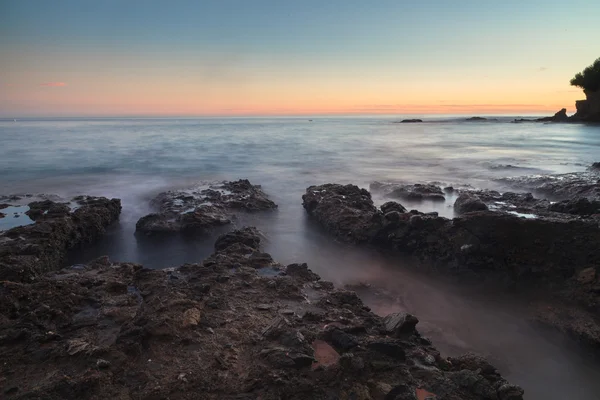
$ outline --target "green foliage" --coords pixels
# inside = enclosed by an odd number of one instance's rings
[[[585,90],[594,92],[600,90],[600,58],[597,58],[594,63],[583,70],[582,72],[578,73],[571,79],[570,84],[584,89]]]

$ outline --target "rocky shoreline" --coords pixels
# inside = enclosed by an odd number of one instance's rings
[[[552,301],[552,307],[536,307],[533,318],[575,337],[596,350],[600,350],[600,320],[597,316],[600,309],[600,281],[597,276],[600,265],[600,248],[594,244],[600,243],[600,180],[582,179],[581,174],[568,174],[567,177],[524,178],[513,182],[525,182],[565,199],[557,202],[536,198],[530,193],[499,192],[483,190],[445,188],[456,196],[454,207],[457,217],[452,219],[440,217],[435,213],[423,213],[416,210],[409,211],[400,203],[389,201],[379,207],[375,206],[370,192],[353,185],[328,184],[309,187],[303,197],[303,205],[308,215],[327,231],[340,240],[351,243],[373,246],[384,251],[415,257],[423,268],[476,281],[492,281],[521,291],[531,287],[547,290],[551,299],[556,296],[562,301]],[[411,199],[435,200],[445,192],[435,185],[396,185],[377,183],[371,188],[383,192],[385,197]],[[595,169],[585,173],[600,178]],[[578,313],[567,313],[574,308]]]
[[[419,320],[408,314],[395,314],[381,318],[371,313],[354,292],[335,289],[331,283],[322,281],[303,264],[279,265],[259,249],[260,237],[254,228],[247,228],[222,235],[215,244],[215,253],[201,264],[186,264],[174,269],[150,270],[136,264],[112,263],[106,256],[89,264],[46,273],[30,283],[6,280],[0,282],[0,352],[2,359],[0,385],[3,395],[10,399],[41,398],[49,399],[88,398],[148,399],[152,398],[209,399],[423,399],[434,394],[440,399],[484,399],[515,400],[522,398],[523,390],[509,383],[485,360],[474,355],[445,359],[415,328]],[[278,272],[266,274],[264,268]]]
[[[63,268],[68,250],[99,239],[121,214],[120,200],[83,196],[66,201],[57,197],[24,195],[0,198],[3,220],[14,219],[23,225],[0,231],[0,355],[5,362],[0,367],[0,394],[9,399],[117,398],[122,399],[180,398],[225,399],[467,399],[522,400],[524,390],[507,382],[487,360],[472,354],[447,359],[417,330],[418,318],[402,312],[382,317],[373,314],[353,291],[337,289],[302,264],[281,265],[261,249],[261,234],[254,227],[243,228],[218,236],[213,254],[204,261],[161,270],[148,269],[138,264],[111,261],[105,256],[86,264]],[[586,172],[557,176],[510,178],[502,183],[557,199],[539,198],[530,193],[500,192],[434,184],[372,183],[370,192],[353,185],[328,184],[308,187],[302,202],[309,217],[339,240],[417,259],[423,268],[477,282],[494,281],[521,290],[533,287],[547,291],[550,301],[531,304],[533,318],[600,350],[599,294],[600,248],[589,244],[600,243],[600,182],[596,164]],[[158,212],[137,221],[139,234],[180,234],[204,235],[235,220],[238,212],[270,211],[277,207],[259,187],[242,180],[209,184],[191,190],[160,193],[153,202]],[[406,209],[400,202],[441,202],[454,201],[455,219]],[[375,206],[371,191],[387,199],[380,207]]]

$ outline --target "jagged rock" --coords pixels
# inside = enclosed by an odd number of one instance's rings
[[[564,108],[553,115],[552,117],[545,117],[537,119],[536,121],[543,122],[567,122],[569,121],[569,117],[567,114],[567,110]]]
[[[208,399],[259,398],[269,399],[291,398],[371,398],[373,383],[390,398],[424,393],[420,387],[437,387],[437,382],[466,382],[445,388],[443,394],[449,398],[472,400],[483,399],[480,388],[497,387],[499,395],[518,391],[499,375],[484,368],[470,371],[467,379],[460,375],[468,367],[463,363],[448,363],[447,371],[431,367],[424,376],[416,366],[423,357],[438,359],[440,353],[416,333],[399,339],[391,339],[382,332],[383,320],[370,312],[353,292],[338,290],[329,285],[307,284],[304,267],[292,267],[297,271],[282,277],[254,277],[251,288],[243,284],[249,279],[243,267],[230,272],[231,264],[244,264],[246,256],[238,251],[246,234],[232,233],[230,243],[201,264],[186,264],[174,270],[151,270],[135,264],[102,262],[40,275],[33,283],[0,281],[0,351],[3,357],[0,367],[0,381],[5,398],[124,398],[135,392],[135,397],[193,399],[200,397]],[[284,307],[323,316],[329,321],[340,321],[352,314],[353,327],[327,326],[321,318],[283,318],[278,312]],[[310,289],[321,301],[308,303],[305,291]],[[320,338],[327,338],[342,350],[341,356]],[[398,380],[404,385],[402,393],[397,387]],[[216,287],[205,291],[206,282]],[[257,309],[259,304],[270,304],[267,308]],[[230,279],[218,280],[225,272]],[[269,289],[270,282],[276,282],[274,290]],[[180,277],[175,280],[168,278],[174,274]]]
[[[415,330],[415,328],[419,321],[416,317],[410,314],[406,313],[394,313],[384,317],[383,321],[386,333],[396,336],[400,336],[404,334],[411,333]]]
[[[397,202],[390,201],[385,203],[380,207],[380,208],[383,213],[386,214],[390,212],[397,212],[401,214],[407,212],[406,208]]]
[[[454,204],[454,208],[457,213],[461,214],[478,211],[484,211],[488,210],[487,205],[478,197],[474,195],[467,193],[462,193],[456,200]]]
[[[308,214],[341,239],[354,242],[365,242],[370,240],[374,234],[383,224],[383,217],[373,203],[370,193],[366,190],[353,185],[326,184],[319,186],[310,186],[302,197],[304,207]]]
[[[241,229],[221,235],[216,241],[215,244],[215,250],[218,251],[225,250],[230,246],[234,244],[241,244],[249,247],[255,250],[258,250],[260,246],[260,237],[258,232],[256,228],[250,227]]]
[[[121,204],[119,199],[108,199],[101,197],[85,197],[73,198],[73,205],[68,206],[64,203],[58,203],[48,200],[40,202],[33,202],[29,204],[29,216],[35,222],[28,225],[20,226],[0,232],[0,280],[23,281],[31,281],[44,272],[59,268],[65,257],[68,249],[83,244],[92,242],[104,234],[107,227],[112,223],[117,220],[121,211]]]
[[[277,208],[276,204],[268,198],[259,186],[253,185],[247,180],[205,185],[183,191],[172,191],[160,193],[151,203],[158,208],[158,212],[144,216],[136,223],[136,231],[149,235],[175,233],[206,235],[218,227],[230,224],[235,217],[235,211],[252,212],[272,210]]]

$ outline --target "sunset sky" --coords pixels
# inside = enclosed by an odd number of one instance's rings
[[[267,0],[142,1],[126,0],[66,1],[0,0],[0,117],[41,116],[169,116],[250,115],[389,114],[459,113],[464,114],[518,114],[553,112],[565,106],[573,113],[575,100],[583,97],[582,91],[569,86],[569,79],[600,56],[600,1],[586,0],[556,1],[527,0],[515,1],[380,0],[376,1],[334,0],[303,1]]]

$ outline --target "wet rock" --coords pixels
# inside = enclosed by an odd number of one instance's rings
[[[454,208],[457,213],[460,214],[479,211],[484,211],[488,210],[487,205],[477,196],[466,193],[462,193],[456,200],[454,204]]]
[[[182,191],[172,191],[160,193],[152,202],[159,212],[144,216],[136,223],[136,231],[144,233],[148,235],[173,233],[178,232],[190,234],[206,235],[218,227],[230,224],[235,217],[235,211],[250,212],[266,211],[276,209],[277,205],[269,199],[259,186],[253,185],[246,179],[233,182],[223,182],[216,184],[208,184]]]
[[[230,246],[234,244],[242,244],[251,248],[258,251],[261,242],[259,233],[257,229],[252,227],[248,227],[242,229],[227,233],[220,236],[215,243],[215,251],[221,251],[226,249]]]
[[[420,119],[419,119],[406,119],[399,121],[402,123],[419,123],[424,121]]]
[[[390,201],[385,203],[384,203],[380,208],[383,213],[387,214],[391,212],[396,212],[400,214],[406,213],[407,211],[405,207],[398,203],[396,202]]]
[[[308,188],[302,198],[304,207],[308,214],[317,221],[326,229],[342,240],[352,242],[367,242],[373,239],[378,230],[383,226],[383,215],[374,205],[370,193],[366,190],[353,185],[326,184],[319,186],[312,186]]]
[[[419,321],[416,317],[410,314],[406,313],[394,313],[388,315],[383,319],[384,327],[386,333],[396,336],[401,336],[401,335],[414,332],[415,328]]]
[[[600,214],[600,200],[590,200],[586,198],[577,198],[575,199],[565,200],[550,205],[548,208],[551,211],[562,213],[572,214],[577,215],[584,215]]]
[[[94,241],[104,234],[107,227],[118,219],[121,209],[120,200],[116,199],[111,200],[100,197],[86,197],[87,203],[79,206],[73,211],[63,203],[58,204],[49,200],[42,202],[32,202],[29,208],[35,223],[16,227],[6,231],[0,232],[0,280],[25,281],[31,281],[44,272],[59,268],[65,258],[68,249]]]
[[[307,281],[316,281],[320,279],[320,277],[309,269],[308,268],[307,264],[291,264],[286,267],[286,274],[292,276],[301,278]]]
[[[600,200],[600,175],[598,170],[591,170],[583,172],[577,172],[564,174],[520,176],[515,177],[501,178],[496,181],[506,186],[521,190],[525,190],[532,191],[540,196],[545,196],[555,200],[565,200],[583,198],[590,200]]]
[[[406,359],[406,354],[401,344],[392,341],[386,340],[380,340],[371,342],[367,346],[368,348],[377,352],[398,360],[402,361]]]
[[[440,201],[444,201],[445,199],[443,191],[439,186],[431,184],[386,184],[375,182],[370,185],[370,190],[381,193],[385,196],[391,198],[397,198],[409,201],[421,201],[425,200]]]
[[[328,398],[328,393],[343,398],[370,399],[372,382],[392,393],[400,380],[408,393],[417,394],[422,386],[432,387],[438,382],[450,382],[459,370],[469,369],[466,362],[449,364],[448,372],[433,368],[423,376],[415,366],[426,355],[436,351],[416,334],[397,339],[390,338],[381,331],[384,321],[369,311],[354,292],[337,290],[331,285],[320,284],[303,264],[290,268],[288,275],[276,278],[260,277],[251,287],[243,286],[247,275],[236,272],[220,283],[215,283],[232,264],[245,265],[247,253],[239,252],[246,235],[232,233],[230,243],[201,264],[187,264],[172,270],[150,270],[138,265],[102,260],[92,265],[64,269],[41,275],[33,283],[0,281],[0,352],[4,357],[0,367],[0,381],[6,398],[124,398],[135,392],[138,398],[196,398],[200,392],[208,399],[233,398]],[[507,384],[499,375],[473,362],[475,368],[468,377],[478,385],[449,386],[444,393],[448,398],[471,400],[480,399],[477,388],[488,384],[500,388]],[[286,319],[277,314],[285,307],[314,317]],[[344,352],[341,356],[320,337],[327,338]],[[308,303],[304,291],[308,291],[320,301]],[[402,398],[397,390],[388,398]],[[267,289],[269,282],[277,282],[274,289]]]
[[[594,162],[589,168],[590,170],[595,171],[600,171],[600,162]]]

